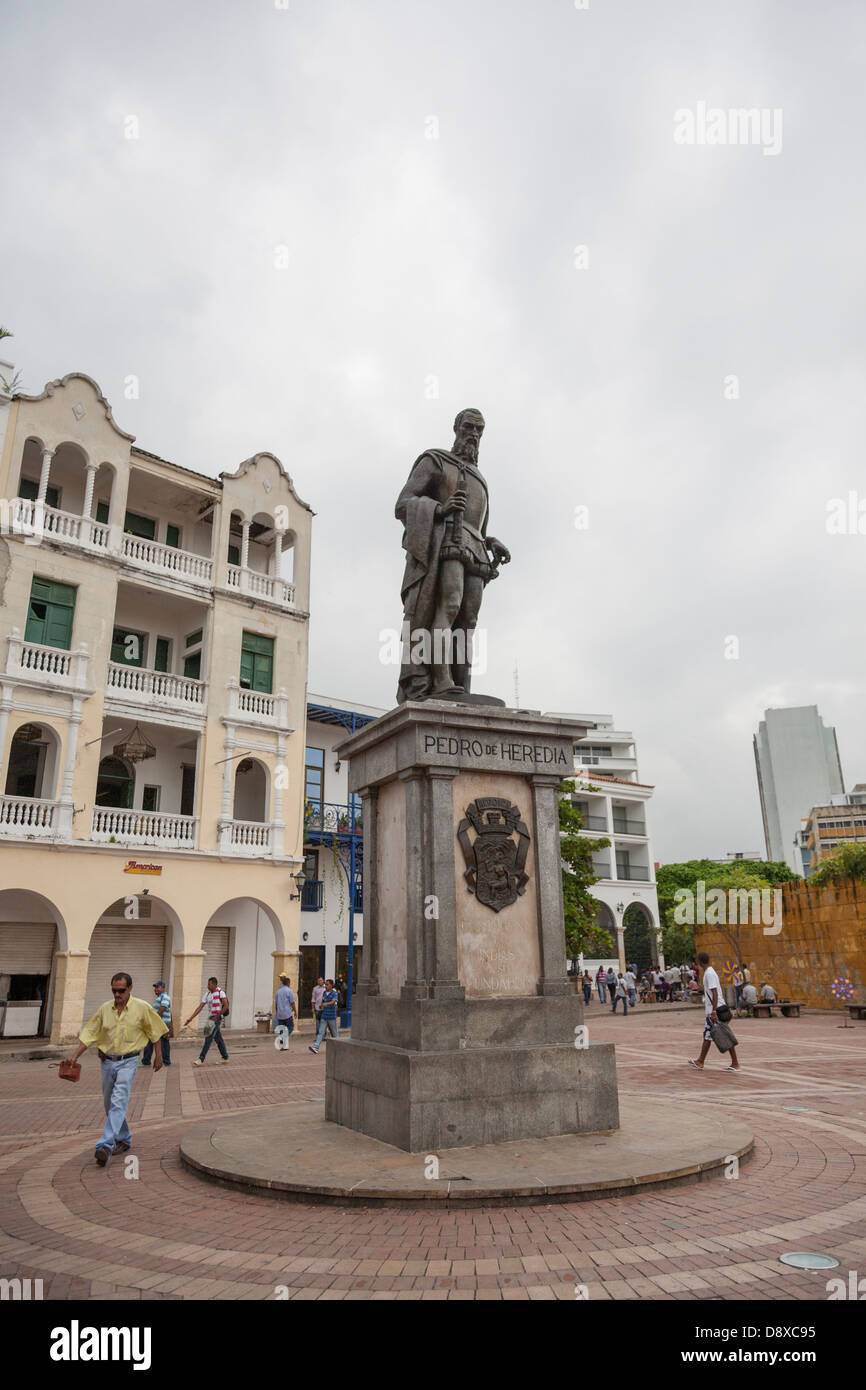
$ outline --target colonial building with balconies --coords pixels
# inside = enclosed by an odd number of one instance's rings
[[[36,394],[0,398],[0,1032],[71,1037],[108,994],[110,974],[128,969],[135,994],[150,999],[153,980],[169,981],[176,1021],[193,1011],[208,975],[215,974],[230,996],[232,1027],[250,1025],[256,1012],[269,1009],[280,970],[297,978],[300,905],[293,876],[303,866],[305,742],[311,513],[276,456],[261,452],[214,478],[144,452],[117,424],[95,381],[73,372]]]
[[[593,863],[599,879],[590,890],[598,902],[598,922],[615,940],[621,969],[627,960],[645,954],[629,940],[632,931],[645,944],[653,961],[663,961],[658,903],[648,819],[648,804],[655,788],[639,781],[634,733],[617,730],[610,715],[583,714],[566,716],[590,725],[585,736],[574,745],[574,804],[583,816],[582,834],[595,839],[609,838],[610,846],[595,853]]]

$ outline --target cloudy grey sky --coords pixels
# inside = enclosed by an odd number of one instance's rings
[[[764,847],[750,739],[766,705],[813,703],[837,729],[847,786],[866,777],[863,625],[866,535],[828,535],[827,500],[855,491],[864,498],[863,76],[866,14],[859,0],[733,0],[723,5],[623,0],[421,0],[199,0],[3,3],[1,318],[16,334],[6,345],[30,392],[73,369],[93,375],[140,446],[213,475],[263,448],[276,452],[315,511],[310,689],[391,706],[396,672],[379,661],[379,631],[399,625],[402,552],[392,505],[414,458],[427,445],[449,446],[456,409],[477,404],[488,419],[479,462],[491,485],[491,529],[515,554],[484,600],[490,669],[475,685],[511,700],[516,663],[525,707],[608,712],[637,735],[642,780],[654,783],[654,855],[665,860]],[[676,144],[674,112],[708,107],[782,110],[782,148]],[[140,378],[140,400],[123,399],[127,375]],[[727,637],[739,638],[739,659],[725,659]]]

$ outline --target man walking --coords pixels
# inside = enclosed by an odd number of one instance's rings
[[[229,1057],[221,1031],[222,1022],[229,1012],[228,1000],[224,990],[220,988],[216,977],[209,977],[208,988],[204,995],[200,1004],[183,1026],[187,1027],[203,1008],[207,1008],[208,1015],[205,1027],[205,1039],[199,1059],[194,1061],[193,1065],[202,1066],[212,1042],[216,1041],[220,1056],[220,1064],[227,1064]]]
[[[329,979],[325,983],[325,988],[321,1000],[320,1019],[315,1043],[309,1046],[310,1051],[316,1055],[327,1032],[336,1039],[338,1035],[337,1014],[338,993],[333,986],[333,981]]]
[[[618,977],[613,996],[613,1003],[612,1012],[616,1013],[618,1004],[622,1002],[624,1016],[628,1014],[628,989],[622,972],[620,972]]]
[[[596,983],[600,1002],[605,1005],[607,994],[607,980],[605,968],[600,964],[596,978]]]
[[[171,1019],[171,1000],[165,989],[165,981],[160,981],[153,984],[155,996],[152,1007],[166,1025],[167,1030],[165,1034],[160,1040],[161,1053],[163,1066],[171,1066],[170,1053]],[[154,1044],[149,1040],[142,1054],[141,1065],[147,1067],[151,1065],[151,1059],[154,1048]]]
[[[88,1047],[96,1043],[101,1063],[101,1076],[106,1123],[95,1150],[96,1162],[105,1167],[112,1154],[129,1151],[132,1139],[126,1116],[132,1082],[138,1068],[141,1052],[145,1045],[160,1040],[167,1032],[166,1024],[146,1001],[131,996],[132,978],[127,972],[119,972],[110,979],[113,1002],[105,1002],[82,1029],[79,1046],[69,1061],[74,1063]],[[157,1072],[162,1066],[161,1051],[156,1054],[152,1069]]]
[[[321,1003],[325,988],[325,982],[323,977],[318,977],[316,985],[312,988],[311,999],[314,1018],[317,1032],[321,1019]]]
[[[628,1002],[633,1009],[635,1005],[636,985],[636,974],[633,967],[629,965],[623,978],[628,992]]]
[[[717,1010],[724,1001],[720,980],[716,970],[711,966],[709,953],[701,952],[698,956],[698,964],[702,973],[705,1011],[705,1023],[701,1051],[698,1059],[688,1061],[691,1068],[702,1069],[712,1041],[711,1026],[718,1021]],[[736,1048],[731,1048],[730,1053],[730,1065],[726,1071],[735,1073],[740,1071],[740,1065],[737,1058]]]
[[[286,1046],[294,1028],[297,1015],[297,1004],[295,992],[290,988],[290,977],[283,973],[279,976],[280,984],[275,997],[275,1031],[286,1028]]]

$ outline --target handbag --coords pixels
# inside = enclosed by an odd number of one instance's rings
[[[721,1003],[716,1010],[718,1021],[725,1024],[728,1024],[732,1017],[732,1011],[730,1007],[727,1003]]]
[[[64,1060],[59,1063],[59,1078],[71,1081],[76,1082],[80,1079],[81,1069],[81,1063]]]
[[[712,1039],[719,1051],[723,1053],[729,1051],[737,1046],[738,1040],[728,1025],[722,1021],[711,1024],[710,1031]]]

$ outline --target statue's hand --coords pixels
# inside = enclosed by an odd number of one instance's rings
[[[511,558],[510,551],[499,541],[494,537],[487,537],[487,546],[496,564],[506,564],[510,562]]]
[[[437,520],[452,513],[461,512],[465,510],[467,499],[467,493],[465,489],[457,488],[450,498],[446,502],[437,504],[435,513]]]

